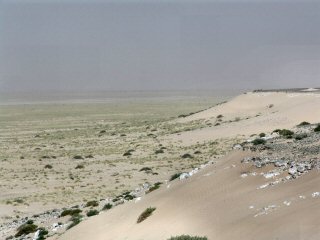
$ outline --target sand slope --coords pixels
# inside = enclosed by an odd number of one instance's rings
[[[312,193],[320,190],[320,176],[315,170],[303,176],[296,180],[261,189],[257,189],[269,180],[258,174],[265,169],[257,170],[246,164],[240,164],[241,159],[245,156],[252,154],[247,152],[234,152],[221,159],[217,163],[206,168],[187,180],[172,182],[158,190],[145,196],[142,200],[125,204],[90,219],[71,229],[58,239],[65,240],[85,240],[89,239],[102,240],[122,240],[126,239],[135,240],[141,239],[146,240],[164,240],[174,235],[183,234],[206,236],[211,240],[216,239],[222,240],[239,239],[257,239],[261,240],[268,239],[320,239],[320,233],[319,229],[320,223],[319,213],[320,205],[320,197],[312,197]],[[157,208],[153,215],[140,224],[135,223],[141,211],[151,206]],[[241,178],[241,172],[256,171],[258,175]]]
[[[186,145],[193,144],[197,142],[212,140],[220,138],[240,136],[248,136],[252,134],[258,134],[265,131],[272,131],[278,128],[291,128],[303,121],[307,121],[311,123],[319,122],[320,114],[318,107],[320,103],[320,94],[317,92],[313,93],[305,92],[292,92],[288,93],[282,92],[262,92],[254,93],[250,92],[239,96],[226,103],[213,107],[209,109],[185,118],[180,118],[177,122],[204,121],[213,125],[205,128],[172,135],[169,139],[175,141],[179,141]],[[220,126],[214,126],[217,121],[217,115],[224,115]]]

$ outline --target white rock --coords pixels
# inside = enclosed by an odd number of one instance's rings
[[[186,179],[190,177],[189,173],[182,173],[179,178],[181,180],[182,180]]]

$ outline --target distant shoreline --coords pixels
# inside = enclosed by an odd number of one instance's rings
[[[84,93],[86,92],[53,92],[49,93],[37,92],[11,93],[0,93],[0,105],[9,105],[44,104],[82,104],[86,103],[91,104],[113,103],[115,100],[124,102],[128,101],[132,102],[147,101],[168,101],[172,100],[176,101],[193,98],[214,98],[223,99],[235,96],[242,91],[236,90],[195,90],[191,91],[187,90],[188,91],[124,91],[92,92]]]

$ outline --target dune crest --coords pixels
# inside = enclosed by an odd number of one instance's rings
[[[180,118],[176,121],[183,123],[195,121],[202,121],[212,125],[209,127],[172,135],[171,140],[183,142],[183,144],[190,145],[197,142],[213,140],[227,137],[244,136],[248,136],[266,131],[272,131],[278,128],[291,128],[304,121],[315,123],[319,121],[320,117],[320,111],[317,110],[320,103],[320,96],[319,92],[300,92],[249,92],[236,97],[228,102],[215,106],[211,108],[184,118]]]

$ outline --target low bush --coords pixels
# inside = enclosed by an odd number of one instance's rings
[[[23,224],[19,227],[18,226],[17,233],[16,232],[15,237],[19,237],[25,235],[36,232],[38,227],[37,225],[33,224],[33,221],[29,221]]]
[[[267,142],[265,140],[260,138],[257,138],[252,141],[253,145],[257,145],[264,144]]]
[[[94,216],[99,214],[99,211],[95,209],[92,209],[90,210],[85,214],[89,217]]]
[[[94,200],[87,202],[85,206],[86,207],[95,207],[99,206],[99,205],[98,201]]]
[[[150,207],[148,208],[141,213],[137,220],[137,223],[139,223],[143,221],[148,218],[148,217],[152,215],[152,213],[157,209],[153,207]]]
[[[301,134],[299,134],[295,135],[295,139],[297,140],[301,140],[307,137],[307,134],[303,133]]]
[[[181,173],[176,173],[172,175],[169,180],[172,181],[180,177]]]
[[[105,204],[102,210],[108,210],[112,208],[114,206],[112,204],[108,203],[106,204]]]
[[[182,235],[180,236],[171,237],[170,239],[167,240],[208,240],[208,238],[206,237],[193,236],[187,235]]]
[[[83,211],[79,209],[67,209],[63,211],[62,212],[60,215],[60,217],[69,216],[73,216],[78,215]]]
[[[67,230],[79,224],[82,220],[82,216],[80,215],[75,215],[77,216],[73,216],[71,219],[72,223],[67,227]]]
[[[143,171],[152,171],[152,169],[148,167],[144,167],[139,170],[140,172]]]
[[[300,126],[305,126],[310,125],[310,123],[305,121],[304,121],[299,124],[297,125]]]
[[[79,164],[74,168],[77,169],[83,169],[84,167],[84,165]]]
[[[39,229],[39,234],[37,240],[43,240],[47,237],[45,237],[49,232],[44,228],[39,228],[38,231]]]
[[[80,155],[76,155],[72,158],[75,159],[82,159],[84,158]]]
[[[267,135],[264,133],[260,133],[259,136],[261,137],[265,137]]]
[[[314,132],[320,132],[320,124],[318,124],[316,128],[315,127]]]
[[[155,153],[156,154],[160,154],[164,153],[163,149],[158,149],[160,150],[156,150]]]
[[[291,136],[295,133],[293,131],[285,129],[283,129],[278,132],[281,136],[288,137],[290,138],[290,136],[293,137]]]
[[[43,167],[46,169],[52,169],[54,167],[52,165],[48,164]]]
[[[187,153],[184,154],[180,157],[184,159],[187,158],[193,158],[193,156],[191,154]]]
[[[150,189],[146,192],[149,193],[158,189],[159,189],[162,183],[160,182],[155,183],[152,187],[148,188]]]

